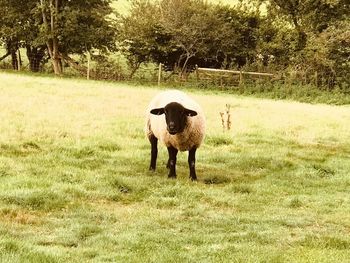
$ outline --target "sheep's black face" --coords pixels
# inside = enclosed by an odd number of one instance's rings
[[[186,110],[181,104],[174,102],[167,104],[164,109],[165,117],[167,125],[167,129],[170,134],[173,135],[183,132],[185,127],[187,123],[187,119]]]
[[[175,102],[168,103],[164,108],[160,108],[151,110],[151,113],[157,115],[165,114],[165,116],[167,127],[168,132],[172,135],[183,132],[186,126],[187,122],[187,117],[196,116],[197,112],[187,109],[184,107],[179,103]]]

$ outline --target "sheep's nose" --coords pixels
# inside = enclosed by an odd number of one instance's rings
[[[170,122],[169,124],[169,128],[170,130],[174,130],[175,128],[175,123],[174,122]]]
[[[168,130],[171,135],[172,135],[176,134],[177,130],[176,132],[176,126],[174,122],[169,122],[168,126]]]

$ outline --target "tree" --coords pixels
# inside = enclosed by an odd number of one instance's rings
[[[82,54],[96,48],[100,52],[104,52],[115,49],[115,32],[112,19],[108,15],[112,14],[112,9],[109,5],[110,1],[106,0],[71,1],[69,0],[30,0],[26,1],[22,0],[0,0],[0,9],[3,15],[0,18],[0,40],[5,43],[9,54],[12,54],[14,67],[17,63],[15,51],[21,46],[26,48],[31,70],[38,71],[41,62],[47,53],[52,61],[54,71],[57,75],[62,73],[62,66],[61,59],[63,58],[76,68],[78,65],[69,58],[69,54]]]
[[[19,1],[16,3],[10,0],[0,0],[0,12],[5,15],[0,16],[0,36],[1,42],[5,43],[6,53],[1,59],[3,59],[10,55],[11,55],[13,69],[18,69],[18,62],[16,53],[19,47],[19,39],[21,35],[21,20],[19,12],[22,8],[22,1]]]
[[[217,65],[223,68],[230,68],[232,67],[239,68],[254,60],[256,56],[256,49],[259,37],[259,28],[261,19],[257,14],[249,12],[249,10],[242,8],[238,9],[228,6],[223,6],[217,5],[213,14],[221,21],[217,24],[216,35],[210,45],[211,49],[209,53],[212,60],[215,59]]]
[[[350,13],[350,4],[348,0],[269,0],[268,11],[271,16],[276,17],[282,16],[293,25],[298,34],[298,41],[297,50],[302,50],[306,45],[308,33],[319,33],[326,29],[331,24],[336,21],[345,19]]]
[[[19,61],[17,61],[16,51],[21,47],[26,47],[29,63],[30,71],[38,71],[41,63],[45,55],[46,46],[36,40],[39,34],[39,30],[37,22],[37,18],[33,12],[37,5],[36,1],[14,0],[0,0],[0,8],[2,15],[0,18],[0,38],[5,45],[7,51],[7,55],[12,55],[12,60],[13,68],[17,70]]]
[[[164,0],[160,3],[161,13],[161,22],[164,29],[172,35],[171,42],[172,45],[177,47],[181,52],[176,63],[176,67],[180,69],[179,73],[181,77],[187,69],[190,59],[199,54],[205,55],[208,50],[208,40],[213,39],[215,32],[216,25],[212,10],[212,5],[200,0]]]
[[[119,28],[118,32],[119,48],[126,57],[130,70],[129,79],[133,76],[142,63],[147,62],[151,60],[151,55],[154,51],[154,50],[159,48],[155,34],[158,32],[156,28],[160,18],[159,8],[157,5],[146,0],[135,0],[131,2],[131,7],[130,12],[127,16],[119,15]],[[160,32],[163,29],[159,28]]]
[[[318,86],[327,86],[332,88],[336,85],[343,87],[349,91],[350,89],[350,20],[349,20],[335,22],[325,30],[319,34],[314,34],[310,35],[308,42],[301,55],[303,61],[304,67],[306,67],[318,77],[314,80]]]
[[[256,50],[258,58],[257,62],[263,65],[263,67],[267,67],[271,70],[283,71],[290,65],[295,58],[296,54],[297,46],[299,45],[298,40],[298,33],[294,29],[290,27],[285,25],[285,22],[270,16],[260,18],[260,22]]]
[[[180,77],[194,68],[196,64],[201,66],[226,68],[233,67],[240,67],[254,59],[256,53],[255,49],[257,45],[259,23],[260,19],[257,14],[250,13],[246,10],[237,10],[229,6],[213,5],[201,0],[166,0],[156,3],[145,0],[134,0],[132,6],[130,14],[120,20],[120,41],[121,49],[128,59],[130,65],[134,65],[133,69],[137,69],[141,63],[150,61],[163,64],[166,70],[178,72]]]
[[[51,59],[54,71],[54,73],[58,75],[62,73],[62,68],[61,59],[59,55],[59,43],[58,34],[59,36],[58,27],[58,17],[60,10],[60,0],[40,0],[40,9],[41,9],[44,33],[46,37],[46,41],[47,49]],[[48,14],[46,13],[48,9]]]
[[[41,38],[45,41],[53,66],[55,74],[62,74],[61,58],[65,59],[71,66],[78,67],[69,57],[69,54],[81,54],[88,52],[92,49],[97,49],[101,51],[113,50],[115,47],[114,38],[115,40],[115,32],[112,26],[112,19],[107,17],[112,11],[109,0],[69,1],[71,0],[40,0],[39,8],[42,16]]]

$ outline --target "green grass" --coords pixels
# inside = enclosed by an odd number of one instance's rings
[[[148,172],[150,146],[143,132],[145,109],[150,99],[158,92],[157,88],[102,82],[0,73],[0,262],[349,262],[350,254],[350,176],[350,110],[349,106],[314,105],[284,101],[265,100],[202,90],[189,92],[204,107],[207,118],[207,136],[203,145],[198,151],[197,162],[198,183],[188,180],[187,155],[181,152],[178,158],[178,179],[167,180],[167,151],[160,147],[157,172]],[[232,105],[232,130],[223,132],[219,112],[225,109],[226,104]]]

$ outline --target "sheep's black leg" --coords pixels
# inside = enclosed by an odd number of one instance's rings
[[[156,168],[157,154],[158,153],[157,146],[158,139],[153,135],[152,134],[149,138],[151,145],[151,159],[150,166],[149,170],[151,170],[155,171]]]
[[[197,180],[195,168],[195,158],[196,148],[192,148],[189,152],[188,158],[188,162],[190,171],[190,178],[193,180]]]
[[[170,171],[168,177],[171,178],[176,178],[176,158],[178,151],[176,148],[170,146],[170,147],[166,148],[168,149],[169,159],[168,163]]]

